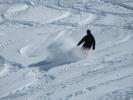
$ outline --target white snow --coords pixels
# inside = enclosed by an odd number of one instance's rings
[[[132,47],[133,39],[133,6],[132,8],[133,0],[0,0],[0,100],[132,100],[133,96],[133,45]],[[86,29],[90,29],[96,40],[96,50],[85,51],[80,47],[75,47],[80,40],[86,33]]]
[[[9,7],[9,8],[5,13],[4,15],[8,18],[9,18],[15,14],[28,9],[29,8],[28,5],[24,4],[14,4],[13,6]]]
[[[0,23],[4,22],[3,21],[3,19],[0,15]]]

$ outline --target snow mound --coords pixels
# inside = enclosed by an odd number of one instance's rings
[[[22,68],[24,67],[22,65],[17,63],[11,62],[5,59],[1,56],[0,57],[0,78],[4,77],[8,75],[13,72],[17,71]]]
[[[18,13],[26,10],[30,7],[29,6],[25,4],[16,4],[10,7],[9,8],[4,15],[6,18],[10,18],[14,16]]]

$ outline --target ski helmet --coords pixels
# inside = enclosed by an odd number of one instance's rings
[[[92,33],[91,32],[88,28],[87,33],[88,35]]]

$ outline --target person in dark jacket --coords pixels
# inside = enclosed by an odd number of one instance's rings
[[[90,30],[88,28],[87,33],[88,34],[84,36],[77,45],[78,46],[82,44],[83,43],[82,47],[84,48],[82,49],[91,49],[91,47],[94,51],[95,50],[95,46],[96,44],[95,39]]]

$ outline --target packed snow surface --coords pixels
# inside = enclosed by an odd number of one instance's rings
[[[0,0],[0,100],[133,100],[133,31],[133,0]],[[96,50],[83,51],[81,47],[75,47],[80,40],[86,33],[86,29],[90,29],[96,40]]]

